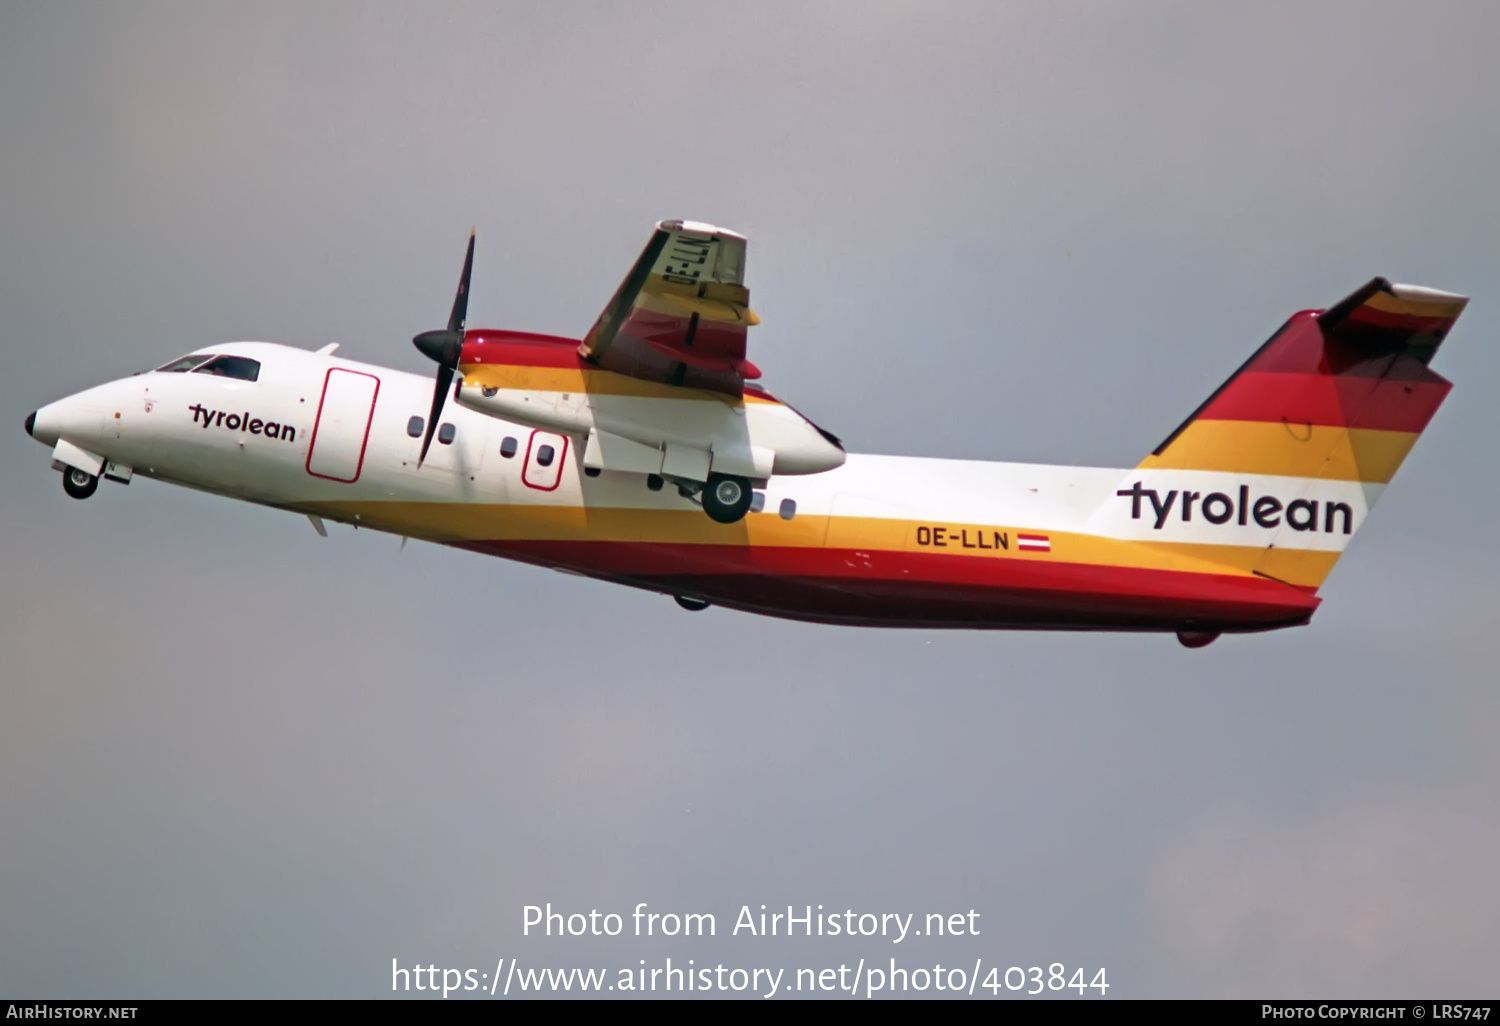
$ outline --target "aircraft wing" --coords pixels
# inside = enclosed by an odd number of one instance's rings
[[[580,355],[602,368],[654,382],[740,394],[745,380],[760,377],[760,371],[746,359],[747,329],[760,321],[749,306],[749,291],[743,284],[746,239],[735,232],[692,221],[659,221],[648,244],[580,346]]]

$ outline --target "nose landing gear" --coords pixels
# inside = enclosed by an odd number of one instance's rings
[[[98,486],[99,478],[81,469],[73,467],[67,467],[63,473],[63,486],[68,495],[76,499],[85,499],[93,495]]]

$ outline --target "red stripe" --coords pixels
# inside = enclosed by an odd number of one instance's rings
[[[588,370],[591,366],[577,354],[578,340],[539,334],[488,329],[473,329],[466,332],[460,360],[462,366],[497,364]]]
[[[620,339],[637,339],[676,360],[705,369],[731,371],[746,355],[747,331],[746,326],[699,319],[694,330],[689,349],[687,333],[691,320],[688,316],[665,314],[638,308],[631,312],[620,329]]]
[[[1320,602],[1312,593],[1264,578],[998,558],[981,558],[920,553],[621,542],[482,541],[462,543],[462,547],[662,590],[694,595],[737,608],[800,619],[885,626],[1049,627],[1177,630],[1189,626],[1250,630],[1305,622]]]
[[[1413,333],[1445,331],[1456,321],[1458,315],[1424,315],[1381,310],[1369,304],[1365,304],[1353,311],[1345,322],[1388,330],[1398,330]]]
[[[893,585],[856,580],[829,579],[817,582],[780,578],[663,577],[639,579],[633,583],[660,591],[699,597],[726,607],[778,617],[850,626],[926,628],[1178,631],[1182,630],[1253,631],[1305,624],[1312,612],[1292,607],[1273,609],[1264,605],[1221,600],[1144,598],[1125,601],[1092,593],[995,591],[962,586],[929,586],[919,582]]]
[[[1452,386],[1413,356],[1388,349],[1361,347],[1325,338],[1314,311],[1304,311],[1294,316],[1283,330],[1236,376],[1227,382],[1198,415],[1199,419],[1321,425],[1417,433],[1424,429]]]
[[[1327,364],[1322,330],[1316,319],[1318,311],[1302,311],[1292,317],[1279,335],[1259,353],[1245,371],[1322,374],[1330,373]]]
[[[1354,426],[1369,429],[1418,433],[1423,431],[1451,388],[1451,384],[1431,373],[1427,381],[1319,374],[1268,373],[1250,369],[1241,374],[1201,413],[1199,419],[1274,422],[1328,426]]]

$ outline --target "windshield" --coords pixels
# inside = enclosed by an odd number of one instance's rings
[[[260,368],[259,361],[243,357],[229,356],[217,356],[198,367],[192,372],[238,379],[252,382],[257,380]]]
[[[186,372],[213,358],[213,354],[195,354],[182,357],[156,369],[159,372]]]

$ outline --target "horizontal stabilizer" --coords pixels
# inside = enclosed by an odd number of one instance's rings
[[[1405,350],[1426,365],[1467,304],[1467,297],[1426,287],[1390,283],[1387,279],[1377,277],[1342,301],[1318,315],[1318,322],[1326,338],[1362,351],[1387,353]]]

